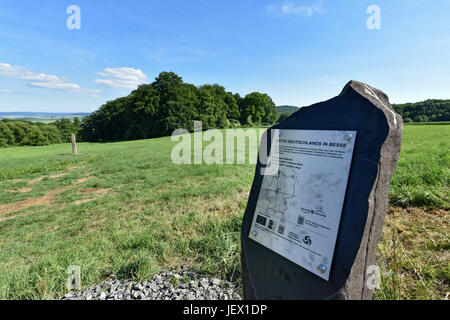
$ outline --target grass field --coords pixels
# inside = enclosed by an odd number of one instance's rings
[[[81,266],[83,287],[103,282],[112,273],[122,278],[144,280],[162,269],[175,269],[183,265],[200,272],[240,284],[240,226],[254,172],[254,165],[192,165],[175,166],[169,158],[173,144],[168,137],[149,140],[99,144],[80,143],[77,148],[81,154],[77,157],[71,156],[71,146],[67,144],[38,147],[17,147],[0,150],[0,299],[52,299],[61,297],[66,291],[67,268],[72,265]],[[448,183],[450,175],[450,126],[406,126],[402,155],[393,180],[390,199],[391,203],[379,248],[378,263],[381,269],[382,285],[375,293],[375,299],[444,299],[450,294],[449,253],[449,194]]]

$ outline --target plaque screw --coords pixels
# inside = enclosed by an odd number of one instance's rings
[[[352,140],[353,138],[353,134],[351,133],[346,133],[344,136],[344,140],[348,142]]]
[[[254,236],[257,236],[258,235],[258,231],[256,230],[255,230],[252,232]]]
[[[321,274],[325,274],[326,270],[327,272],[327,268],[324,264],[320,264],[317,268],[317,269]]]

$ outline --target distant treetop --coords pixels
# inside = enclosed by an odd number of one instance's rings
[[[109,141],[141,139],[171,135],[174,130],[182,128],[192,132],[195,121],[202,121],[203,129],[235,127],[245,125],[270,125],[275,123],[279,117],[273,101],[267,94],[256,92],[251,93],[244,97],[227,91],[224,87],[218,84],[210,84],[199,86],[183,82],[183,78],[172,72],[161,72],[152,84],[142,84],[128,96],[109,101],[89,116],[83,119],[81,126],[81,137],[86,141]]]
[[[300,108],[296,106],[284,105],[282,106],[277,106],[276,108],[277,112],[281,114],[286,113],[292,113],[298,111]]]
[[[428,100],[420,102],[413,103],[397,104],[393,104],[394,109],[408,122],[429,122],[446,121],[450,121],[450,100],[438,100]]]

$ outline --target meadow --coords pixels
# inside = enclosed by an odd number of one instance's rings
[[[254,165],[174,165],[170,159],[171,150],[175,143],[167,138],[111,143],[78,143],[79,156],[72,156],[70,143],[38,147],[13,147],[0,150],[0,299],[58,299],[67,292],[66,285],[68,266],[81,266],[82,286],[90,286],[104,281],[113,274],[121,278],[141,280],[147,279],[162,269],[177,269],[184,265],[193,270],[240,284],[240,227],[254,173]],[[450,294],[449,241],[450,235],[448,213],[450,205],[448,184],[450,175],[450,125],[421,126],[405,126],[402,154],[392,183],[389,209],[378,253],[378,264],[381,269],[382,286],[374,295],[374,299],[446,299]]]

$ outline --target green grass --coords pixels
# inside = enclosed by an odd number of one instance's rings
[[[254,165],[174,165],[169,158],[173,144],[169,138],[100,144],[78,143],[79,157],[72,156],[70,143],[40,147],[14,147],[0,150],[0,299],[52,299],[60,297],[66,293],[67,268],[72,265],[80,266],[83,287],[100,283],[113,274],[122,278],[142,280],[150,277],[162,269],[178,268],[183,264],[199,272],[240,284],[240,227],[254,173]],[[449,165],[449,126],[407,126],[405,130],[403,152],[393,181],[391,204],[398,206],[414,206],[422,208],[438,208],[445,213],[449,206],[448,191]],[[376,298],[425,298],[429,295],[442,298],[442,292],[449,292],[447,264],[440,262],[435,267],[423,268],[416,272],[430,279],[420,291],[416,282],[410,281],[402,287],[387,280],[383,282],[383,289],[376,292]],[[418,226],[417,231],[410,236],[407,248],[439,261],[448,249],[448,238],[422,237]],[[438,235],[442,233],[439,229],[448,225],[445,214],[440,224],[424,222]],[[400,250],[389,239],[390,232],[382,239],[390,251]],[[383,260],[384,255],[380,255],[380,263],[386,271],[391,267],[391,260]],[[414,264],[426,262],[416,260],[413,265],[402,264],[408,270],[418,267]],[[420,238],[423,244],[414,244]]]
[[[427,207],[438,207],[448,209],[450,206],[450,193],[449,189],[450,171],[450,125],[442,126],[406,126],[404,130],[402,152],[392,182],[390,193],[390,205],[406,207],[410,206]]]
[[[122,278],[146,279],[162,268],[177,268],[183,264],[190,266],[197,271],[215,275],[236,282],[240,280],[239,259],[239,228],[254,170],[252,165],[201,166],[173,165],[170,156],[172,142],[167,138],[158,139],[106,144],[79,143],[78,149],[81,154],[77,157],[72,156],[70,144],[41,147],[17,147],[0,150],[1,175],[0,188],[0,204],[15,206],[31,199],[37,204],[18,211],[2,213],[0,205],[0,298],[28,299],[59,298],[66,290],[67,268],[71,265],[81,266],[83,285],[95,284],[113,273]],[[67,187],[51,199],[46,199],[52,191]],[[91,197],[93,201],[76,204]],[[30,192],[19,192],[31,187]]]
[[[433,122],[406,122],[403,124],[408,125],[440,125],[449,125],[450,123],[450,121],[437,121]]]
[[[390,208],[387,215],[382,238],[379,244],[377,262],[381,272],[381,289],[374,292],[374,299],[448,299],[450,292],[450,232],[448,211],[440,209],[431,209],[425,210],[418,208]]]

